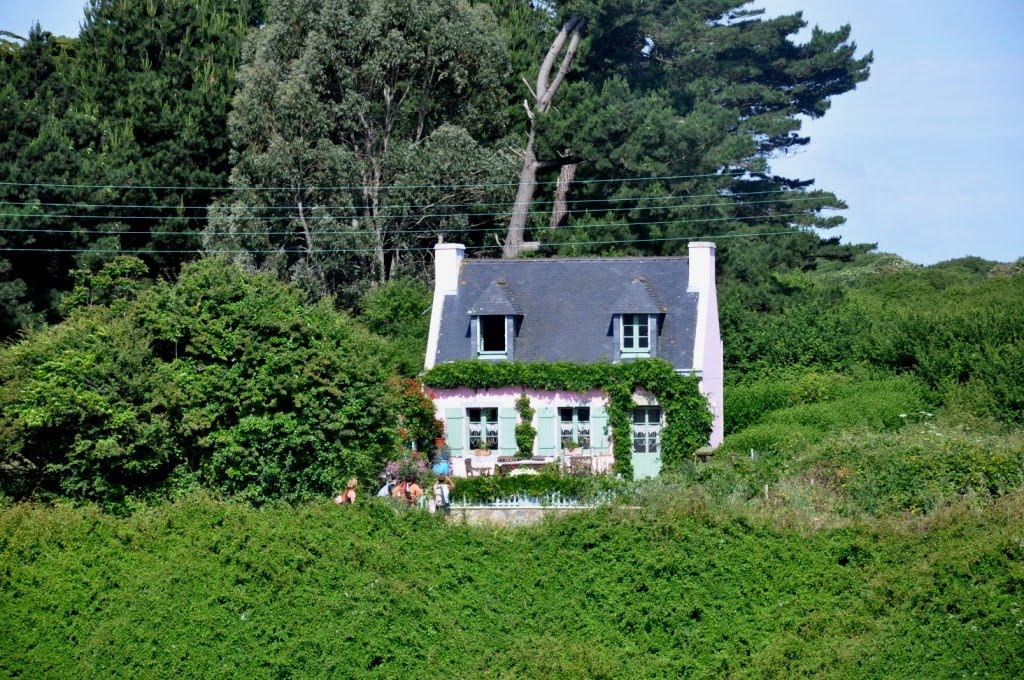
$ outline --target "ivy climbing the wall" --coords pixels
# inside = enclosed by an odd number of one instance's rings
[[[615,472],[627,477],[632,475],[632,442],[631,431],[634,402],[633,396],[637,390],[645,389],[654,395],[665,414],[666,425],[662,431],[661,447],[662,469],[676,468],[683,459],[708,442],[713,419],[706,398],[698,390],[699,378],[677,374],[669,362],[661,359],[643,359],[619,364],[558,362],[540,363],[460,361],[442,364],[425,373],[421,380],[426,386],[443,389],[466,387],[477,389],[505,387],[550,391],[557,390],[584,392],[593,389],[604,390],[608,396],[608,414],[612,435]],[[521,451],[532,449],[532,440],[537,431],[531,426],[529,448],[523,448],[527,433],[523,430],[524,441],[520,442],[520,430],[517,425],[517,444]],[[523,400],[524,394],[517,402],[517,409]],[[529,423],[529,419],[523,416],[523,423]],[[528,397],[525,406],[530,408]]]
[[[538,431],[532,426],[532,421],[535,411],[532,407],[529,398],[524,391],[515,403],[515,407],[520,417],[520,422],[516,425],[515,432],[516,443],[518,448],[517,457],[522,458],[528,458],[533,450],[534,442]]]

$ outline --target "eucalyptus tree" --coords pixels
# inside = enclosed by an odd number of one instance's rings
[[[316,293],[349,293],[420,269],[427,247],[438,238],[462,233],[474,224],[472,202],[494,200],[512,180],[511,155],[480,143],[500,129],[509,72],[506,52],[494,16],[486,7],[450,0],[276,0],[269,5],[268,23],[248,42],[229,126],[233,149],[232,194],[213,205],[205,239],[208,251],[229,253],[253,267],[274,269]]]

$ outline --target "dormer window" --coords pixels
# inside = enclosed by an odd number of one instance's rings
[[[647,279],[642,276],[636,276],[622,292],[612,308],[615,313],[612,327],[616,345],[613,345],[613,361],[657,357],[657,340],[659,332],[659,320],[667,311],[667,307],[659,302],[658,297]]]
[[[471,328],[472,346],[478,358],[492,360],[513,360],[514,342],[517,320],[521,315],[515,304],[515,300],[504,279],[496,279],[487,287],[470,307],[468,313],[471,318]]]
[[[500,356],[507,356],[507,340],[506,317],[497,315],[482,315],[478,317],[478,353],[482,355]]]
[[[621,350],[623,355],[650,355],[650,314],[621,314]]]

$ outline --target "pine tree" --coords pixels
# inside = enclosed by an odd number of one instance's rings
[[[810,139],[799,134],[801,117],[815,118],[827,113],[831,97],[847,92],[867,78],[871,55],[856,57],[848,25],[831,32],[815,29],[808,43],[798,46],[792,38],[805,25],[799,14],[766,20],[736,0],[613,0],[606,2],[547,2],[534,11],[554,17],[546,43],[563,60],[568,53],[558,43],[585,28],[554,101],[543,101],[536,90],[525,93],[528,106],[526,156],[540,172],[578,166],[573,182],[555,185],[562,195],[552,194],[553,175],[524,176],[513,219],[527,213],[538,216],[525,224],[512,223],[505,243],[516,251],[527,232],[561,253],[672,253],[685,252],[686,239],[726,237],[780,230],[797,234],[811,227],[833,227],[844,220],[823,212],[846,206],[830,192],[811,190],[813,181],[782,177],[772,173],[770,159],[806,146]],[[808,259],[836,244],[813,238],[795,241]],[[541,77],[548,62],[539,49],[535,54]]]

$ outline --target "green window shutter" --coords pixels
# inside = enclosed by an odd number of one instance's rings
[[[515,438],[515,429],[517,418],[517,412],[512,408],[500,408],[498,416],[498,428],[499,434],[498,438],[499,446],[498,450],[500,454],[505,455],[515,454],[517,450]]]
[[[537,412],[537,451],[538,455],[547,456],[553,456],[557,454],[556,442],[558,441],[556,436],[555,409],[552,407],[542,407]]]
[[[464,455],[466,444],[464,440],[464,420],[465,418],[463,409],[457,408],[447,408],[445,411],[445,427],[446,443],[452,455]]]
[[[591,448],[595,454],[601,452],[606,452],[609,448],[608,425],[608,416],[606,410],[601,407],[591,407],[590,417],[591,419]]]

